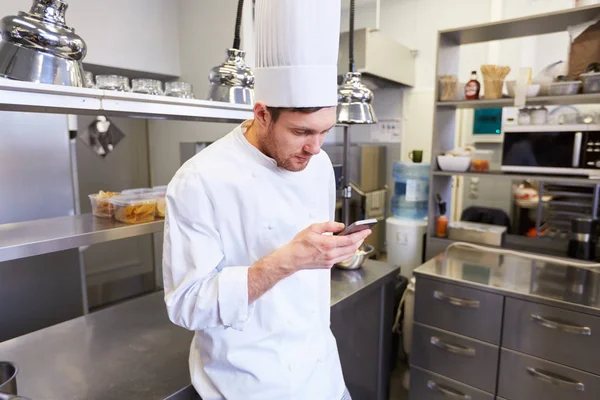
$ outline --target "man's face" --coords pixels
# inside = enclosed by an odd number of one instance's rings
[[[336,107],[328,107],[312,113],[308,113],[293,111],[283,111],[275,123],[269,123],[267,132],[259,137],[260,146],[265,153],[276,161],[279,167],[289,171],[296,172],[304,170],[313,156],[319,153],[327,132],[336,125]]]

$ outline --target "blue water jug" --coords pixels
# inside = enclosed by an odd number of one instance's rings
[[[395,183],[394,195],[392,198],[392,213],[399,218],[421,220],[427,217],[428,211],[429,179],[430,164],[426,163],[400,162],[395,162],[393,168],[393,175]]]

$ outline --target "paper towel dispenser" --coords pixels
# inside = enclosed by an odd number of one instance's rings
[[[411,50],[380,31],[365,28],[355,30],[354,41],[354,53],[356,70],[362,73],[362,81],[372,90],[388,87],[412,87],[415,83],[415,58]],[[341,77],[348,71],[349,33],[345,32],[340,35],[340,51],[338,61],[338,67],[339,83],[341,83]]]

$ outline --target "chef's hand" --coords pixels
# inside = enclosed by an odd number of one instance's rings
[[[336,233],[342,231],[345,227],[343,223],[329,222],[324,222],[311,225],[296,235],[292,241],[280,249],[276,251],[278,257],[281,257],[287,265],[294,270],[331,268],[334,264],[351,258],[358,249],[363,243],[366,237],[372,233],[369,229],[347,235],[340,236],[326,235],[324,233]]]

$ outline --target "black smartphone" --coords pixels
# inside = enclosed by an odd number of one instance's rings
[[[366,229],[370,229],[376,225],[378,220],[374,219],[365,219],[367,220],[363,220],[357,221],[348,226],[342,231],[336,234],[337,235],[347,235],[361,231]]]

